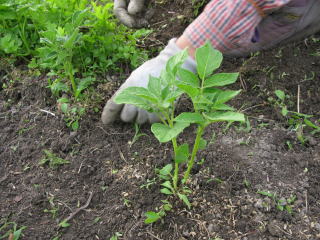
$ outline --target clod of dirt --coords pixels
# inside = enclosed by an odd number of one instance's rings
[[[267,228],[270,234],[275,237],[282,237],[284,233],[283,234],[282,225],[284,225],[280,222],[276,220],[272,220],[267,226]]]

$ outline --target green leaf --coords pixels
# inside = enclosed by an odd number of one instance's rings
[[[183,144],[179,146],[178,147],[176,151],[175,158],[175,163],[181,163],[187,161],[190,153],[189,152],[189,146],[186,142],[185,144]]]
[[[223,91],[217,94],[216,101],[215,100],[215,105],[218,105],[226,102],[230,100],[236,96],[242,91],[240,90],[236,91],[232,91],[231,90],[227,91]]]
[[[69,103],[69,99],[64,97],[60,98],[56,101],[59,103]]]
[[[286,204],[285,209],[289,214],[292,214],[293,211],[291,206],[287,205]]]
[[[152,103],[157,103],[157,99],[153,97],[154,96],[150,93],[149,93],[147,89],[140,87],[130,87],[124,89],[116,95],[115,99],[113,100],[118,104],[131,104],[143,109],[144,109],[150,112],[153,110],[152,105]]]
[[[185,84],[189,85],[196,88],[199,88],[199,80],[197,76],[192,72],[188,70],[181,68],[178,71],[178,76],[180,77],[180,81],[184,83]]]
[[[167,203],[163,205],[163,209],[166,211],[170,211],[172,209],[172,205],[169,203]]]
[[[161,88],[161,80],[158,78],[154,77],[150,75],[149,78],[148,86],[148,90],[155,96],[160,96],[161,90],[160,92]]]
[[[200,141],[199,146],[199,150],[201,150],[205,149],[207,145],[207,141],[205,139],[201,138]]]
[[[174,191],[174,188],[172,186],[170,181],[165,181],[165,182],[161,184],[163,186],[173,191]]]
[[[316,125],[309,120],[308,119],[304,119],[304,123],[308,126],[317,130],[320,130],[320,127]]]
[[[274,92],[277,97],[281,100],[284,101],[285,99],[285,93],[284,92],[280,90],[277,90]]]
[[[150,211],[148,212],[146,212],[145,215],[147,217],[144,222],[147,224],[149,224],[155,222],[160,219],[160,217],[156,212]]]
[[[256,193],[263,195],[263,196],[267,196],[273,198],[276,196],[272,193],[271,193],[264,191],[259,191]]]
[[[282,106],[281,113],[284,117],[285,116],[288,114],[288,111],[286,106],[284,106],[283,108]]]
[[[208,113],[204,114],[205,118],[209,120],[209,121],[213,123],[213,122],[230,121],[236,121],[243,122],[245,121],[244,114],[235,112],[214,112],[212,113]]]
[[[208,99],[211,101],[212,101],[217,98],[218,95],[222,92],[223,92],[223,90],[216,88],[205,88],[203,91],[203,95]]]
[[[177,122],[196,123],[201,123],[205,121],[203,117],[200,113],[196,113],[184,112],[186,113],[182,113],[175,118],[174,120]]]
[[[168,73],[172,73],[175,77],[175,75],[180,67],[185,61],[188,56],[188,53],[186,49],[184,49],[184,50],[178,53],[178,54],[171,57],[169,59],[166,65],[166,70]]]
[[[79,123],[77,119],[76,121],[74,121],[71,125],[71,127],[73,131],[77,131],[79,128]]]
[[[68,104],[66,103],[62,103],[61,106],[61,111],[66,114],[68,111]]]
[[[188,94],[190,98],[193,98],[199,95],[200,92],[199,89],[186,84],[177,83],[177,87],[178,87],[182,90],[187,94]]]
[[[232,111],[236,110],[232,107],[228,105],[224,104],[219,104],[212,107],[214,108],[211,109],[215,110],[226,111]]]
[[[223,59],[222,53],[217,50],[213,48],[209,42],[208,41],[205,45],[197,49],[195,55],[197,66],[197,71],[199,75],[200,79],[204,79],[220,66]]]
[[[193,98],[193,103],[196,104],[202,104],[211,105],[213,104],[212,100],[208,99],[206,96],[200,95],[198,96],[196,96],[194,100]]]
[[[22,45],[22,41],[15,35],[11,34],[7,34],[2,38],[0,38],[0,50],[2,50],[6,53],[15,53],[20,49],[18,48]]]
[[[77,27],[70,36],[65,39],[67,39],[64,44],[63,47],[64,48],[68,51],[69,51],[74,48],[75,44],[79,39],[81,37],[81,33],[80,35],[79,31]]]
[[[160,192],[167,195],[172,195],[173,193],[167,188],[163,188],[159,190],[161,191]]]
[[[171,128],[161,123],[156,123],[152,124],[151,129],[151,130],[157,139],[162,143],[167,142],[171,140],[180,134],[184,129],[190,125],[189,123],[182,122],[178,122],[174,124],[173,128]]]
[[[212,76],[211,76],[205,80],[204,85],[205,88],[213,87],[222,86],[228,85],[233,83],[236,82],[237,79],[239,74],[237,73],[219,73]]]
[[[27,226],[24,226],[19,229],[15,231],[14,231],[13,235],[13,239],[15,240],[19,240],[20,236],[21,236],[22,232],[26,227]]]
[[[87,88],[93,83],[94,83],[95,79],[96,78],[91,77],[87,77],[82,79],[81,79],[79,83],[77,84],[77,88],[75,96],[77,98],[80,94],[81,92]]]
[[[190,210],[191,206],[191,205],[186,195],[184,194],[182,194],[178,193],[178,197],[187,205]]]
[[[160,170],[159,173],[160,174],[165,176],[170,174],[173,168],[172,164],[168,164]]]
[[[150,92],[149,93],[148,89],[141,87],[129,87],[124,89],[119,93],[118,93],[115,99],[115,102],[119,104],[125,103],[126,104],[133,104],[129,102],[126,102],[126,98],[130,99],[129,98],[130,96],[134,96],[145,99],[153,103],[157,103],[158,101],[156,97]]]
[[[180,97],[183,93],[184,92],[179,89],[175,89],[177,90],[171,91],[169,92],[164,101],[165,102],[173,103],[171,102],[173,102]]]
[[[59,223],[59,226],[63,228],[69,227],[71,225],[65,220],[63,220],[63,221]]]

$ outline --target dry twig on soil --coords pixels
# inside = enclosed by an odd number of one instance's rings
[[[64,218],[64,222],[68,222],[77,214],[82,210],[83,210],[88,207],[92,199],[93,193],[94,192],[90,192],[89,198],[88,199],[86,203],[82,206],[78,208],[73,212],[65,219]]]

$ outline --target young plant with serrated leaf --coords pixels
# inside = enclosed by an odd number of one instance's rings
[[[221,73],[213,74],[213,72],[219,68],[223,59],[222,54],[208,43],[196,50],[195,58],[197,65],[197,74],[182,68],[181,67],[188,56],[187,50],[182,51],[178,54],[170,58],[165,68],[159,77],[150,76],[147,88],[139,87],[130,87],[123,90],[116,96],[115,102],[119,104],[131,104],[155,114],[160,118],[161,122],[152,124],[151,130],[157,139],[162,143],[170,141],[172,142],[174,154],[174,163],[167,165],[159,171],[159,176],[163,180],[161,192],[168,195],[176,195],[190,208],[190,204],[186,195],[190,192],[185,185],[188,181],[198,150],[206,148],[206,142],[202,137],[205,128],[209,125],[213,123],[225,121],[245,121],[244,114],[236,112],[232,107],[227,105],[226,102],[238,95],[240,91],[223,90],[218,88],[224,86],[234,83],[237,79],[239,73]],[[197,129],[192,151],[187,143],[179,144],[177,141],[177,137],[183,130],[193,124],[197,124]],[[184,112],[175,117],[175,101],[183,94],[187,94],[190,98],[193,104],[194,112]],[[181,181],[179,181],[179,168],[182,164],[186,164],[187,168],[183,174]]]

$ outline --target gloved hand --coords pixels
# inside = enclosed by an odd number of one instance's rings
[[[158,56],[146,62],[133,72],[116,93],[112,97],[106,104],[103,110],[102,117],[102,122],[105,124],[109,124],[115,121],[119,115],[121,120],[125,122],[132,122],[136,121],[139,125],[147,122],[151,123],[156,122],[159,120],[156,115],[147,112],[132,105],[126,104],[116,104],[113,100],[118,92],[125,88],[133,86],[143,87],[147,87],[150,75],[155,77],[159,77],[162,70],[165,69],[166,64],[169,58],[173,56],[182,51],[175,43],[176,39],[171,39],[166,47],[160,52]],[[188,69],[189,71],[196,72],[196,64],[194,60],[189,56],[182,66],[182,68]]]
[[[120,22],[130,28],[140,28],[144,27],[148,25],[148,20],[152,17],[153,13],[152,9],[145,11],[145,7],[144,2],[146,0],[114,0],[114,14],[116,15]]]

